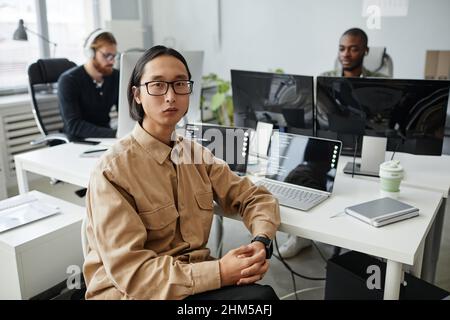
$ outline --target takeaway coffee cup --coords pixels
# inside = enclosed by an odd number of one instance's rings
[[[390,160],[392,161],[387,161],[381,164],[379,173],[380,179],[380,196],[385,197],[398,198],[400,191],[400,183],[404,176],[403,168],[398,160]]]

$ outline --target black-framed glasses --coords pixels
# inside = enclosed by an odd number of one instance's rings
[[[97,50],[101,53],[105,60],[110,61],[111,61],[115,60],[117,56],[120,53],[105,53],[99,50]]]
[[[194,81],[188,80],[177,80],[172,82],[162,81],[151,81],[138,85],[141,86],[146,86],[147,94],[154,96],[160,96],[165,95],[168,91],[170,85],[171,85],[175,93],[179,95],[187,95],[192,93]]]

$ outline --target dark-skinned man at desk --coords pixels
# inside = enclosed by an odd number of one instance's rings
[[[370,71],[363,67],[364,58],[368,53],[369,51],[367,34],[362,30],[358,28],[353,28],[344,32],[339,41],[338,56],[340,67],[334,70],[322,73],[321,76],[338,77],[388,77],[382,73]],[[295,256],[300,253],[302,249],[309,247],[312,243],[311,240],[298,237],[290,234],[287,241],[279,248],[281,256],[284,258],[290,258]]]
[[[86,64],[75,67],[63,73],[60,77],[58,83],[58,97],[62,116],[64,123],[64,132],[68,135],[70,140],[79,140],[87,138],[115,138],[116,134],[116,130],[110,127],[110,112],[113,107],[118,105],[119,77],[119,71],[113,68],[117,52],[117,44],[115,38],[110,32],[100,29],[96,29],[87,37],[84,43],[84,52],[87,59]]]
[[[128,99],[130,106],[130,113],[137,123],[132,133],[119,141],[102,156],[90,179],[87,196],[87,225],[88,251],[84,266],[84,274],[87,285],[86,299],[234,299],[238,300],[255,299],[278,299],[271,287],[256,284],[267,272],[272,251],[271,242],[280,223],[278,202],[266,189],[255,186],[249,179],[235,175],[224,161],[215,158],[211,152],[197,143],[174,134],[176,125],[187,112],[193,84],[187,63],[181,54],[174,50],[163,46],[155,46],[145,52],[138,61],[132,74],[128,88]],[[220,259],[213,259],[206,245],[209,237],[213,215],[213,199],[221,206],[225,213],[239,213],[244,223],[254,237],[251,243],[229,251]]]

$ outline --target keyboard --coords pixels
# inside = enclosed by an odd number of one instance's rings
[[[304,211],[308,210],[328,198],[328,195],[323,194],[316,192],[282,184],[277,183],[273,181],[267,180],[260,180],[257,184],[265,187],[278,199],[280,204],[298,209]]]

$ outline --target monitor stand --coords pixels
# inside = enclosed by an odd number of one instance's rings
[[[361,156],[361,164],[357,163],[349,162],[345,166],[343,171],[347,174],[379,177],[379,165],[385,161],[385,157],[387,141],[387,138],[383,137],[374,137],[364,136],[363,140]]]

